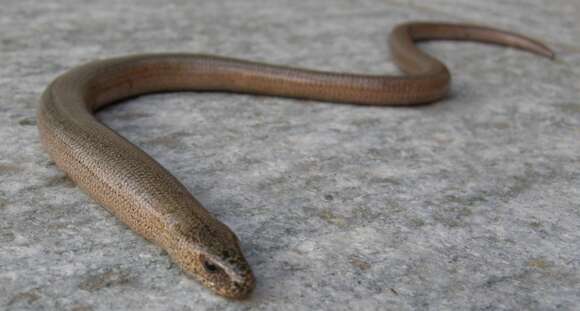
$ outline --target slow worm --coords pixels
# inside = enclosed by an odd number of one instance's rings
[[[448,92],[450,81],[449,71],[443,63],[419,50],[415,45],[416,41],[437,39],[448,40],[470,40],[510,46],[552,58],[554,53],[541,43],[517,34],[476,25],[418,22],[399,24],[390,35],[390,49],[396,63],[406,75],[402,76],[373,75],[327,72],[274,65],[201,54],[146,54],[99,60],[71,69],[54,80],[43,93],[37,117],[42,145],[56,163],[76,184],[138,234],[162,247],[186,273],[195,277],[205,286],[226,297],[241,299],[247,297],[255,286],[255,278],[240,248],[238,238],[228,227],[213,217],[190,193],[179,181],[143,151],[97,120],[93,115],[99,109],[133,96],[164,91],[219,91],[289,97],[322,101],[369,105],[409,105],[433,102],[445,96]]]

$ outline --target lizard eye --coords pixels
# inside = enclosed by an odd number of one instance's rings
[[[214,273],[218,271],[219,270],[218,266],[211,262],[207,260],[204,260],[203,263],[204,268],[207,272],[212,273]]]

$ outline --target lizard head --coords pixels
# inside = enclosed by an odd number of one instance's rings
[[[216,220],[209,225],[203,225],[192,231],[188,230],[188,234],[178,239],[171,250],[170,255],[184,271],[221,296],[233,299],[244,299],[251,293],[255,286],[255,277],[240,248],[238,238],[227,226]]]

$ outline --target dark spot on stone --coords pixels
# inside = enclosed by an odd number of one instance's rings
[[[346,225],[347,222],[345,218],[341,216],[335,214],[329,209],[323,209],[318,215],[320,218],[327,222],[338,226],[342,226]]]
[[[9,164],[0,164],[0,175],[5,174],[9,174],[18,172],[20,170],[18,166]]]
[[[108,287],[120,286],[128,284],[130,282],[129,273],[125,271],[109,271],[95,275],[89,276],[83,281],[79,284],[79,288],[92,292]]]
[[[542,176],[539,176],[533,172],[527,171],[525,175],[521,176],[516,176],[512,178],[513,180],[512,184],[506,187],[506,189],[503,195],[506,199],[510,199],[515,198],[529,190],[538,180]]]
[[[285,271],[291,272],[302,271],[306,270],[306,268],[296,263],[291,263],[285,260],[282,260],[281,263],[282,264],[281,269],[283,269]]]
[[[8,200],[4,198],[1,195],[0,197],[0,209],[6,207],[7,203],[8,205]]]
[[[352,221],[359,221],[359,223],[368,223],[377,220],[381,219],[385,216],[384,215],[376,210],[368,207],[369,206],[357,206],[359,207],[355,207],[352,211],[352,217],[350,217],[351,222]],[[387,206],[386,209],[388,208]]]
[[[26,118],[19,120],[18,124],[22,126],[32,126],[36,125],[36,119],[33,117],[28,117],[30,118]]]
[[[560,105],[559,106],[562,112],[569,114],[570,113],[580,113],[580,103],[564,103]]]
[[[48,179],[49,180],[45,183],[45,187],[53,187],[61,185],[65,186],[63,187],[71,188],[75,187],[75,185],[73,181],[66,175],[57,175],[59,176],[54,176]]]
[[[510,124],[506,122],[497,122],[492,125],[497,129],[506,129],[510,127]]]
[[[443,207],[435,211],[434,215],[434,219],[435,219],[441,223],[446,225],[450,227],[459,227],[465,225],[465,221],[468,217],[472,215],[472,210],[467,207],[463,206],[457,207]]]
[[[528,267],[542,270],[547,268],[548,267],[548,263],[545,261],[541,259],[532,259],[527,262],[527,265]]]
[[[148,144],[162,146],[170,148],[176,148],[182,145],[181,140],[182,137],[185,137],[190,135],[189,133],[183,132],[178,132],[152,139],[146,142]]]
[[[306,187],[313,190],[320,191],[320,185],[324,183],[324,177],[319,175],[315,175],[317,176],[312,176],[308,178],[305,182]]]
[[[487,200],[484,196],[476,194],[477,195],[463,195],[449,194],[435,199],[434,201],[429,203],[434,205],[433,219],[449,227],[457,227],[464,226],[469,219],[473,214],[473,210],[487,202]]]
[[[488,287],[492,287],[499,283],[510,280],[511,278],[511,276],[490,276],[485,282],[484,286],[490,288]]]
[[[477,195],[467,196],[446,195],[444,198],[447,202],[465,206],[473,206],[487,201],[485,197]]]
[[[114,115],[114,117],[115,119],[125,121],[129,121],[136,120],[141,118],[148,117],[151,115],[147,113],[137,112],[127,112],[129,113],[125,113]]]
[[[93,311],[93,308],[91,306],[87,305],[80,304],[76,304],[72,306],[71,307],[71,311]]]
[[[30,304],[40,299],[40,296],[38,292],[38,289],[32,289],[32,290],[24,292],[19,293],[12,297],[12,299],[6,304],[8,305],[23,304]]]
[[[396,185],[400,185],[400,181],[390,178],[380,178],[376,177],[370,179],[370,182],[376,184],[385,184]]]
[[[325,196],[324,194],[324,199],[327,201],[333,201],[334,199],[334,197],[330,194],[326,194]]]
[[[14,233],[7,231],[9,232],[0,232],[0,243],[6,243],[11,242],[15,240],[15,236]]]
[[[350,261],[352,265],[359,269],[360,270],[365,271],[369,269],[370,269],[371,265],[367,262],[359,258],[355,257],[351,257]]]
[[[2,42],[2,45],[8,46],[16,42],[15,40],[11,39],[1,39],[0,42]]]
[[[359,119],[356,119],[351,121],[351,124],[356,126],[359,127],[364,127],[368,128],[369,127],[373,127],[373,128],[381,124],[382,120],[379,118],[363,118]]]
[[[400,294],[393,288],[390,288],[390,290],[393,294],[398,295]]]
[[[411,221],[410,222],[413,227],[417,228],[421,227],[425,225],[425,221],[419,218],[413,218],[409,220]]]

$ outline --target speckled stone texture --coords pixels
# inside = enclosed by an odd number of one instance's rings
[[[580,300],[580,2],[575,0],[349,1],[152,1],[59,1],[5,0],[0,11],[0,310],[514,310],[577,310]],[[35,125],[35,111],[41,92],[52,79],[69,68],[94,59],[141,52],[201,52],[318,69],[367,73],[395,72],[386,43],[389,30],[398,23],[416,19],[482,23],[525,33],[543,40],[558,52],[558,60],[551,61],[523,52],[478,44],[445,42],[425,44],[421,47],[448,63],[454,78],[451,97],[436,104],[415,108],[363,107],[220,93],[179,93],[141,97],[99,113],[99,118],[152,155],[180,179],[208,209],[237,233],[259,283],[252,298],[243,302],[223,300],[181,273],[164,252],[135,234],[75,187],[42,151]]]

